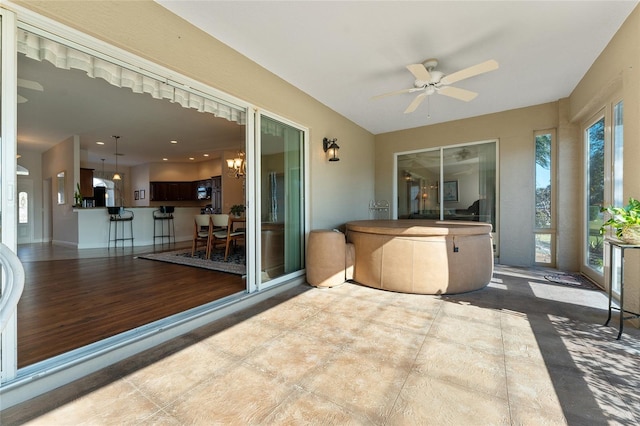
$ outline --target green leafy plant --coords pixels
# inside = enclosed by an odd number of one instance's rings
[[[605,212],[609,215],[609,219],[604,222],[600,229],[600,234],[604,234],[607,228],[609,227],[615,230],[615,234],[618,238],[623,239],[623,234],[631,227],[636,226],[640,226],[640,201],[630,197],[629,202],[626,206],[622,207],[609,206],[601,208],[601,212]]]
[[[76,188],[76,190],[74,194],[75,204],[77,205],[81,205],[83,201],[83,196],[82,198],[81,192],[80,183],[77,183]]]
[[[245,206],[240,204],[236,204],[231,206],[230,211],[229,213],[235,216],[239,216],[246,211],[245,210]]]

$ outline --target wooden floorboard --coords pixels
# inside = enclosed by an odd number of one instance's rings
[[[132,254],[116,256],[37,261],[25,255],[23,262],[26,280],[24,293],[18,305],[18,364],[20,368],[166,317],[245,290],[246,284],[241,276],[193,267],[140,259]]]

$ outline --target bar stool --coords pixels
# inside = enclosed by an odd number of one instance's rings
[[[122,245],[124,248],[124,241],[131,240],[131,245],[133,249],[133,224],[134,214],[131,210],[126,210],[122,207],[107,207],[109,218],[109,243],[108,248],[110,248],[112,240],[116,249],[117,245],[117,241],[122,241]],[[129,236],[125,238],[125,223],[129,222]],[[112,235],[112,226],[113,224],[114,232],[112,237]],[[120,238],[118,231],[120,227]]]
[[[156,243],[156,238],[161,238],[161,243],[164,244],[164,238],[167,237],[170,245],[172,236],[175,245],[175,232],[174,217],[173,215],[175,208],[174,206],[160,206],[158,210],[153,211],[154,227],[154,246]],[[168,225],[165,233],[165,223]],[[160,226],[156,226],[157,223]]]

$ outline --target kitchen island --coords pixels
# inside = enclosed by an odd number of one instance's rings
[[[77,219],[77,238],[74,240],[72,231],[68,233],[68,241],[55,240],[54,244],[74,246],[79,249],[100,248],[107,248],[109,244],[109,215],[106,207],[98,207],[94,208],[74,208],[73,211]],[[125,207],[125,210],[133,211],[134,217],[132,225],[133,229],[133,246],[145,246],[154,244],[154,225],[153,212],[160,207]],[[200,214],[200,206],[195,207],[175,207],[174,215],[175,235],[175,241],[191,241],[193,234],[194,215]],[[126,241],[118,241],[117,247],[131,247],[131,240]],[[167,238],[155,240],[157,244],[169,242]],[[128,236],[129,224],[125,223],[125,232]],[[119,226],[124,225],[120,222]]]

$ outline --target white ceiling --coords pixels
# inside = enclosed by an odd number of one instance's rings
[[[160,4],[241,53],[374,134],[421,126],[554,101],[568,96],[638,2],[634,1],[286,1],[225,1],[155,0]],[[480,96],[468,103],[436,94],[411,114],[402,113],[416,94],[404,94],[376,100],[370,99],[375,95],[412,87],[414,78],[405,68],[406,64],[420,63],[429,58],[438,58],[438,70],[448,74],[493,58],[501,65],[498,70],[458,82],[454,86],[478,92]]]
[[[506,1],[502,2],[368,1],[156,1],[374,134],[421,126],[553,101],[568,96],[638,1]],[[238,149],[244,141],[244,127],[221,119],[111,86],[100,79],[89,78],[79,71],[60,70],[45,62],[28,60],[19,55],[18,77],[42,83],[44,92],[18,87],[18,94],[29,100],[18,105],[18,153],[30,151],[41,152],[73,135],[80,136],[83,161],[115,163],[113,135],[119,135],[120,165],[132,165],[160,161],[164,158],[178,162],[193,156],[201,160],[220,149]],[[402,114],[416,94],[404,94],[376,100],[370,98],[375,95],[412,87],[414,78],[404,66],[432,57],[439,59],[438,69],[447,74],[493,58],[499,62],[500,69],[455,83],[454,86],[478,92],[480,96],[468,103],[437,94],[429,97],[413,114]],[[179,145],[169,144],[172,139],[178,139]],[[107,145],[95,145],[101,139]]]

